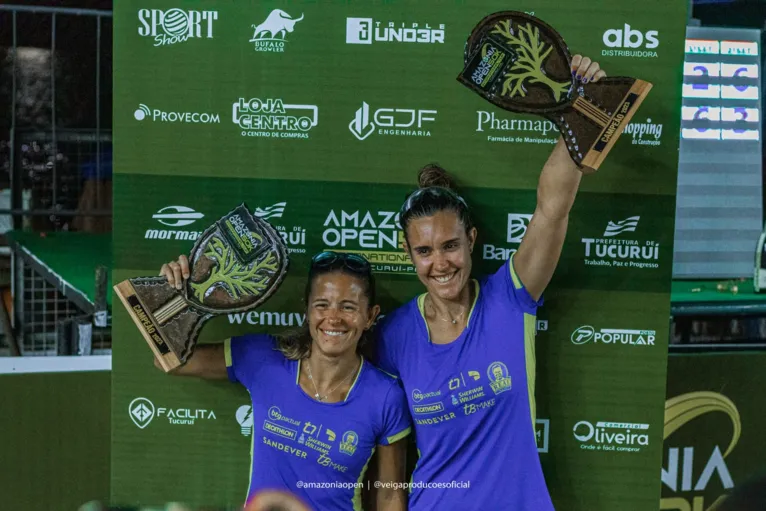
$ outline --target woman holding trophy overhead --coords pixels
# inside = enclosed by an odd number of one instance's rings
[[[224,343],[200,345],[186,363],[170,373],[210,379],[228,379],[243,384],[252,397],[253,421],[257,426],[253,436],[251,481],[247,499],[254,502],[261,491],[286,490],[301,498],[314,510],[361,510],[361,486],[368,463],[374,451],[378,453],[377,478],[383,483],[376,491],[377,510],[402,511],[406,508],[406,495],[403,489],[405,444],[402,440],[410,433],[410,420],[403,392],[395,379],[374,367],[359,354],[359,349],[368,339],[370,330],[379,312],[375,299],[375,284],[369,263],[363,257],[324,251],[312,259],[305,295],[307,309],[305,327],[295,334],[281,337],[254,334],[231,338]],[[190,276],[188,259],[183,255],[176,261],[163,265],[161,273],[171,285],[179,289]]]

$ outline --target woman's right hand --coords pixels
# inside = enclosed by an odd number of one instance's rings
[[[190,273],[188,260],[185,255],[180,255],[177,261],[173,261],[165,264],[161,267],[160,276],[165,276],[169,284],[179,290],[182,289],[184,282],[190,277]]]

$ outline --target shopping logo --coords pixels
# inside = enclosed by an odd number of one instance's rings
[[[142,121],[148,119],[154,122],[185,123],[201,124],[220,123],[220,119],[219,114],[209,113],[170,111],[165,111],[158,109],[152,109],[144,104],[139,104],[139,106],[134,112],[134,118],[138,121]]]
[[[254,44],[255,51],[268,52],[284,52],[286,40],[286,35],[294,31],[296,23],[303,20],[303,13],[299,18],[294,18],[284,11],[280,9],[274,9],[262,23],[250,25],[255,30],[249,42]]]
[[[280,202],[271,206],[264,208],[257,207],[254,212],[254,216],[266,220],[273,218],[281,218],[284,212],[287,202]]]
[[[308,139],[310,130],[318,125],[318,109],[317,105],[301,104],[286,104],[281,98],[269,98],[265,99],[255,98],[250,99],[240,98],[232,106],[232,122],[240,128],[242,136],[273,138],[291,138]]]
[[[629,24],[625,23],[622,29],[609,29],[604,32],[602,36],[602,42],[608,49],[602,50],[602,56],[633,57],[653,58],[657,57],[657,52],[653,50],[659,46],[659,38],[657,30],[650,30],[645,32],[632,28]]]
[[[130,418],[138,428],[143,429],[150,424],[155,415],[155,408],[153,403],[148,399],[143,397],[139,397],[130,402],[128,409]]]
[[[641,423],[626,423],[599,421],[595,424],[584,420],[576,423],[573,427],[574,438],[580,443],[580,448],[584,450],[601,451],[615,451],[631,453],[639,452],[645,447],[649,445],[649,438],[648,434],[649,424]]]
[[[374,111],[371,117],[369,104],[363,102],[361,107],[355,113],[354,119],[349,123],[349,130],[361,142],[377,131],[378,135],[391,136],[409,136],[430,137],[431,133],[425,124],[435,121],[435,117],[438,112],[434,110],[388,108],[381,108]]]
[[[182,43],[194,38],[213,39],[213,22],[218,19],[218,11],[183,10],[178,8],[174,8],[165,11],[158,9],[139,9],[138,14],[139,25],[138,32],[141,37],[153,37],[155,46],[164,46]]]
[[[586,344],[592,340],[594,344],[618,344],[636,346],[654,346],[656,338],[656,331],[652,330],[620,329],[596,329],[590,325],[583,325],[574,330],[570,337],[573,344],[578,345]]]
[[[251,436],[253,427],[252,406],[250,405],[243,405],[238,408],[236,412],[235,417],[240,426],[240,430],[243,436]]]
[[[624,130],[624,134],[631,136],[632,145],[659,146],[661,145],[661,136],[663,128],[663,124],[659,123],[653,123],[651,118],[647,118],[646,122],[639,122],[629,123]]]
[[[637,226],[641,216],[633,216],[617,222],[609,221],[604,232],[604,237],[612,237],[617,236],[626,232],[635,232]]]
[[[349,17],[346,23],[346,43],[370,45],[374,42],[411,43],[424,43],[428,44],[437,43],[443,44],[445,36],[445,25],[441,24],[432,26],[427,23],[400,23],[390,22],[386,23],[368,18]]]

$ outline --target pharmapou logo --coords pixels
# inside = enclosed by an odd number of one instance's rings
[[[364,140],[377,131],[378,135],[411,136],[430,137],[431,133],[426,124],[435,121],[435,117],[438,112],[433,110],[390,108],[379,108],[370,115],[370,105],[363,101],[362,106],[355,113],[354,119],[349,123],[349,130],[357,139]]]
[[[659,46],[658,31],[654,30],[650,30],[645,32],[635,29],[626,23],[621,29],[609,29],[604,32],[602,38],[603,44],[611,49],[602,51],[602,56],[635,57],[657,57],[657,53],[653,50]],[[627,48],[630,50],[620,50],[616,48]]]
[[[178,8],[174,8],[165,11],[158,9],[139,9],[138,14],[139,25],[138,32],[140,36],[153,37],[155,42],[154,46],[171,45],[185,42],[192,38],[213,38],[213,22],[218,19],[218,11],[183,10]]]
[[[240,426],[240,430],[243,436],[251,436],[253,427],[252,406],[250,405],[243,405],[238,408],[236,412],[235,417]]]
[[[185,206],[175,205],[163,207],[151,217],[167,227],[184,227],[192,224],[198,220],[204,217],[204,214],[197,212],[193,209]],[[182,240],[195,240],[201,235],[201,231],[191,231],[176,229],[162,229],[148,228],[145,233],[145,239]]]
[[[281,218],[287,205],[287,202],[279,202],[271,206],[264,208],[257,207],[253,213],[257,217],[266,220],[273,218]]]
[[[303,13],[299,18],[294,18],[284,11],[280,9],[274,9],[262,23],[251,25],[254,31],[253,35],[248,42],[254,43],[256,51],[271,52],[284,52],[286,40],[286,34],[294,31],[296,23],[303,20]]]
[[[187,123],[203,124],[214,123],[220,123],[220,119],[219,114],[209,113],[170,111],[164,111],[157,109],[150,109],[146,104],[139,104],[139,108],[134,111],[134,118],[139,121],[143,121],[147,117],[154,122]]]
[[[369,45],[375,42],[422,43],[444,43],[445,33],[445,25],[441,24],[432,26],[427,23],[398,23],[392,22],[384,23],[368,18],[347,18],[346,27],[346,44],[364,44]]]
[[[631,135],[631,140],[633,145],[657,146],[661,146],[661,136],[663,128],[663,124],[659,123],[653,123],[651,118],[647,118],[646,122],[633,122],[628,124],[625,128],[623,133],[627,135]]]
[[[232,122],[242,129],[241,136],[273,138],[291,138],[308,139],[310,130],[318,125],[318,109],[317,105],[299,104],[286,104],[282,99],[269,98],[265,99],[255,98],[250,99],[240,98],[232,105]]]
[[[654,346],[656,338],[656,331],[652,330],[618,329],[596,329],[589,325],[583,325],[574,330],[570,338],[573,344],[578,345],[582,345],[587,343],[592,340],[594,344],[611,344],[615,345],[619,344],[637,346]]]
[[[650,269],[658,269],[659,252],[660,244],[653,240],[644,240],[626,239],[621,236],[627,232],[633,232],[637,230],[640,216],[633,216],[617,222],[609,221],[606,227],[602,238],[582,238],[581,240],[584,246],[585,266],[599,266]]]
[[[155,408],[153,403],[149,399],[142,397],[138,397],[131,401],[128,408],[129,415],[134,424],[141,429],[144,429],[151,422],[155,415]]]
[[[645,447],[649,445],[649,424],[641,423],[628,423],[599,421],[595,424],[584,420],[576,423],[573,428],[574,438],[580,442],[580,448],[584,450],[603,451],[615,451],[631,453],[639,452]]]

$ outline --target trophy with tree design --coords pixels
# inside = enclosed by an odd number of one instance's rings
[[[629,77],[606,77],[597,82],[583,83],[575,79],[571,71],[571,57],[567,46],[560,35],[551,27],[534,16],[515,11],[504,11],[487,16],[473,30],[465,44],[464,67],[457,80],[490,102],[508,111],[544,116],[555,124],[563,136],[572,159],[585,174],[596,171],[652,87],[652,83]]]
[[[287,249],[281,236],[269,223],[252,215],[246,205],[242,204],[204,231],[195,243],[189,258],[190,276],[180,291],[169,285],[165,277],[141,277],[128,279],[114,286],[115,291],[166,372],[184,364],[192,354],[203,324],[216,315],[247,311],[264,303],[280,286],[286,273],[288,264]]]

